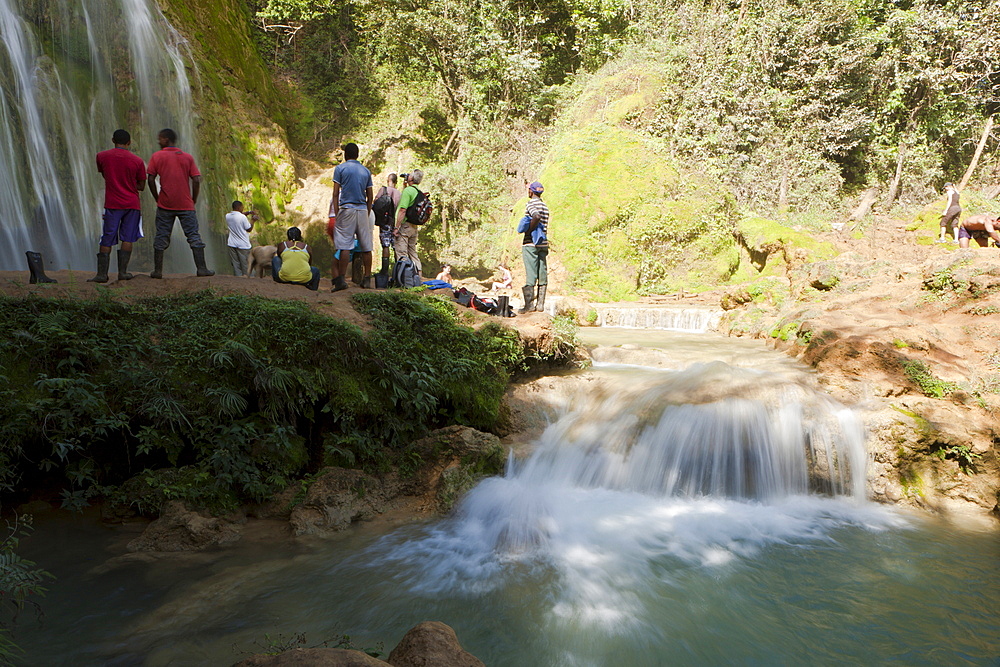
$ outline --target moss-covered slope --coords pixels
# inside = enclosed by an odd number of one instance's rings
[[[772,221],[741,215],[731,194],[710,174],[696,172],[672,157],[668,144],[636,128],[638,119],[654,111],[669,71],[650,56],[619,60],[589,79],[573,105],[562,115],[541,175],[552,217],[551,234],[555,259],[563,264],[566,274],[565,287],[594,299],[618,300],[682,289],[701,291],[732,282],[740,282],[780,270],[781,254],[768,251],[774,245],[801,248],[807,259],[830,256],[832,248]],[[523,212],[523,202],[515,208],[515,218]],[[753,261],[763,253],[764,261]]]

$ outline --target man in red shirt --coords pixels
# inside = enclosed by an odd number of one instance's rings
[[[144,161],[130,150],[131,138],[127,130],[119,129],[113,133],[112,140],[115,148],[97,153],[96,164],[105,181],[103,232],[99,245],[97,274],[87,282],[107,283],[109,279],[108,274],[111,248],[121,240],[121,247],[118,251],[118,280],[130,280],[133,276],[127,270],[130,259],[133,243],[142,237],[139,191],[144,189],[146,182],[146,170]]]
[[[157,204],[154,244],[154,269],[149,277],[158,279],[162,277],[163,253],[170,243],[170,237],[175,219],[179,220],[193,254],[198,276],[212,276],[215,272],[206,268],[204,252],[205,245],[200,236],[195,206],[200,190],[201,176],[192,156],[175,147],[178,135],[170,128],[159,131],[158,144],[162,149],[153,154],[147,168],[151,193]]]

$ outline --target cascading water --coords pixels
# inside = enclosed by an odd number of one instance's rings
[[[0,0],[0,153],[0,270],[23,269],[25,249],[39,250],[50,268],[92,269],[101,227],[103,182],[94,164],[94,154],[110,147],[111,133],[120,126],[131,131],[134,151],[146,160],[158,148],[154,139],[159,129],[173,127],[181,137],[179,146],[197,156],[195,124],[182,40],[151,0],[51,0],[38,3]],[[147,236],[151,235],[154,205],[143,192],[144,224]],[[147,244],[138,244],[137,252],[148,255]]]

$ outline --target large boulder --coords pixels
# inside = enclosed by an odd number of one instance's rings
[[[371,519],[391,508],[401,489],[394,477],[378,478],[357,470],[334,467],[327,467],[309,485],[304,500],[290,512],[290,524],[295,535],[309,535],[342,530],[355,521]]]
[[[211,547],[225,545],[239,540],[242,535],[242,525],[245,521],[245,517],[215,517],[188,509],[182,501],[170,501],[164,505],[160,517],[151,523],[141,535],[128,543],[127,547],[130,552],[151,551],[169,552],[190,551],[198,551]]]
[[[430,496],[435,499],[437,511],[448,512],[458,499],[484,477],[501,473],[505,460],[504,449],[496,435],[481,432],[466,426],[454,425],[434,431],[427,436],[413,443],[412,449],[425,464],[408,480],[407,490],[410,495]]]
[[[296,648],[275,655],[257,654],[237,663],[232,667],[385,667],[387,663],[361,652],[353,650],[330,648]]]
[[[388,663],[394,667],[485,667],[484,663],[463,649],[453,629],[444,623],[433,621],[427,621],[419,624],[406,633],[397,646],[393,649],[388,658]]]

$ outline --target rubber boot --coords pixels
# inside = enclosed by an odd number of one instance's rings
[[[127,271],[131,255],[131,250],[128,251],[119,249],[117,252],[118,270],[118,281],[126,280],[130,280],[135,276]]]
[[[215,275],[214,271],[207,268],[204,253],[204,247],[192,248],[193,255],[197,270],[195,274],[199,277],[207,277]]]
[[[521,315],[533,311],[534,293],[534,286],[522,286],[522,292],[524,299],[524,306],[518,311]]]
[[[97,253],[97,274],[92,278],[87,280],[87,282],[106,283],[109,281],[108,273],[110,261],[110,253]]]
[[[547,285],[539,285],[537,289],[537,296],[535,308],[536,312],[544,312],[544,307],[547,289]]]
[[[57,281],[46,276],[44,272],[42,257],[40,253],[30,251],[26,251],[26,255],[30,273],[29,284],[35,284],[56,283]]]
[[[157,279],[162,279],[163,275],[162,276],[164,250],[158,249],[154,249],[154,269],[150,274],[150,278]]]

